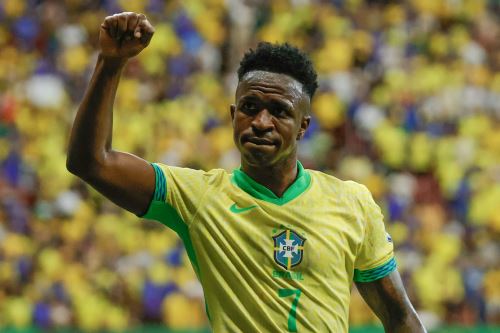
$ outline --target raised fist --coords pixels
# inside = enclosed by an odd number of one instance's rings
[[[140,53],[149,43],[154,33],[154,29],[144,14],[139,14],[131,12],[124,12],[106,17],[100,28],[99,41],[102,56],[112,58],[130,58]]]

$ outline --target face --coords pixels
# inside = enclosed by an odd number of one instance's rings
[[[261,71],[250,71],[239,82],[236,94],[236,104],[231,106],[231,114],[233,126],[233,134],[235,143],[242,155],[242,163],[258,167],[275,165],[280,162],[295,157],[297,148],[297,141],[302,138],[309,124],[310,98],[303,90],[302,84],[288,75]]]

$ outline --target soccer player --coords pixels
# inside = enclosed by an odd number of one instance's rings
[[[287,44],[263,43],[243,56],[238,73],[239,81],[235,96],[235,104],[230,106],[235,143],[241,154],[241,167],[231,173],[218,169],[208,172],[147,162],[139,157],[112,149],[112,108],[121,72],[129,58],[138,54],[147,46],[155,31],[144,15],[128,12],[107,17],[101,25],[99,40],[100,52],[93,76],[78,111],[71,134],[67,163],[68,168],[118,205],[140,216],[159,221],[174,230],[183,241],[192,264],[204,290],[209,319],[214,332],[347,332],[350,292],[353,280],[363,297],[381,320],[387,332],[426,332],[406,294],[396,267],[391,239],[385,231],[382,214],[366,187],[351,181],[344,181],[317,171],[304,169],[297,159],[297,142],[302,139],[310,121],[311,100],[317,87],[316,73],[310,61],[301,51]]]

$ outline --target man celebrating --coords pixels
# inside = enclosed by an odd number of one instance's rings
[[[362,295],[381,320],[387,332],[426,332],[407,297],[396,269],[392,241],[385,231],[382,214],[365,187],[354,182],[341,180],[317,171],[304,169],[297,159],[297,142],[302,139],[310,121],[311,100],[317,87],[316,72],[306,56],[291,45],[262,43],[244,55],[238,71],[239,80],[234,103],[230,108],[235,143],[241,154],[241,167],[230,174],[220,169],[207,172],[146,162],[137,156],[112,150],[112,108],[121,72],[127,61],[148,45],[155,30],[143,14],[121,13],[106,18],[101,26],[99,41],[101,50],[92,79],[78,111],[71,135],[67,164],[69,170],[86,181],[118,205],[140,216],[160,221],[175,231],[183,240],[191,262],[204,290],[209,318],[214,332],[347,332],[351,284],[355,281]]]

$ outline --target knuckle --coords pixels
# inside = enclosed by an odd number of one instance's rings
[[[138,21],[138,17],[134,12],[134,15],[129,15],[128,18],[128,22],[132,24],[133,23],[137,23]]]

